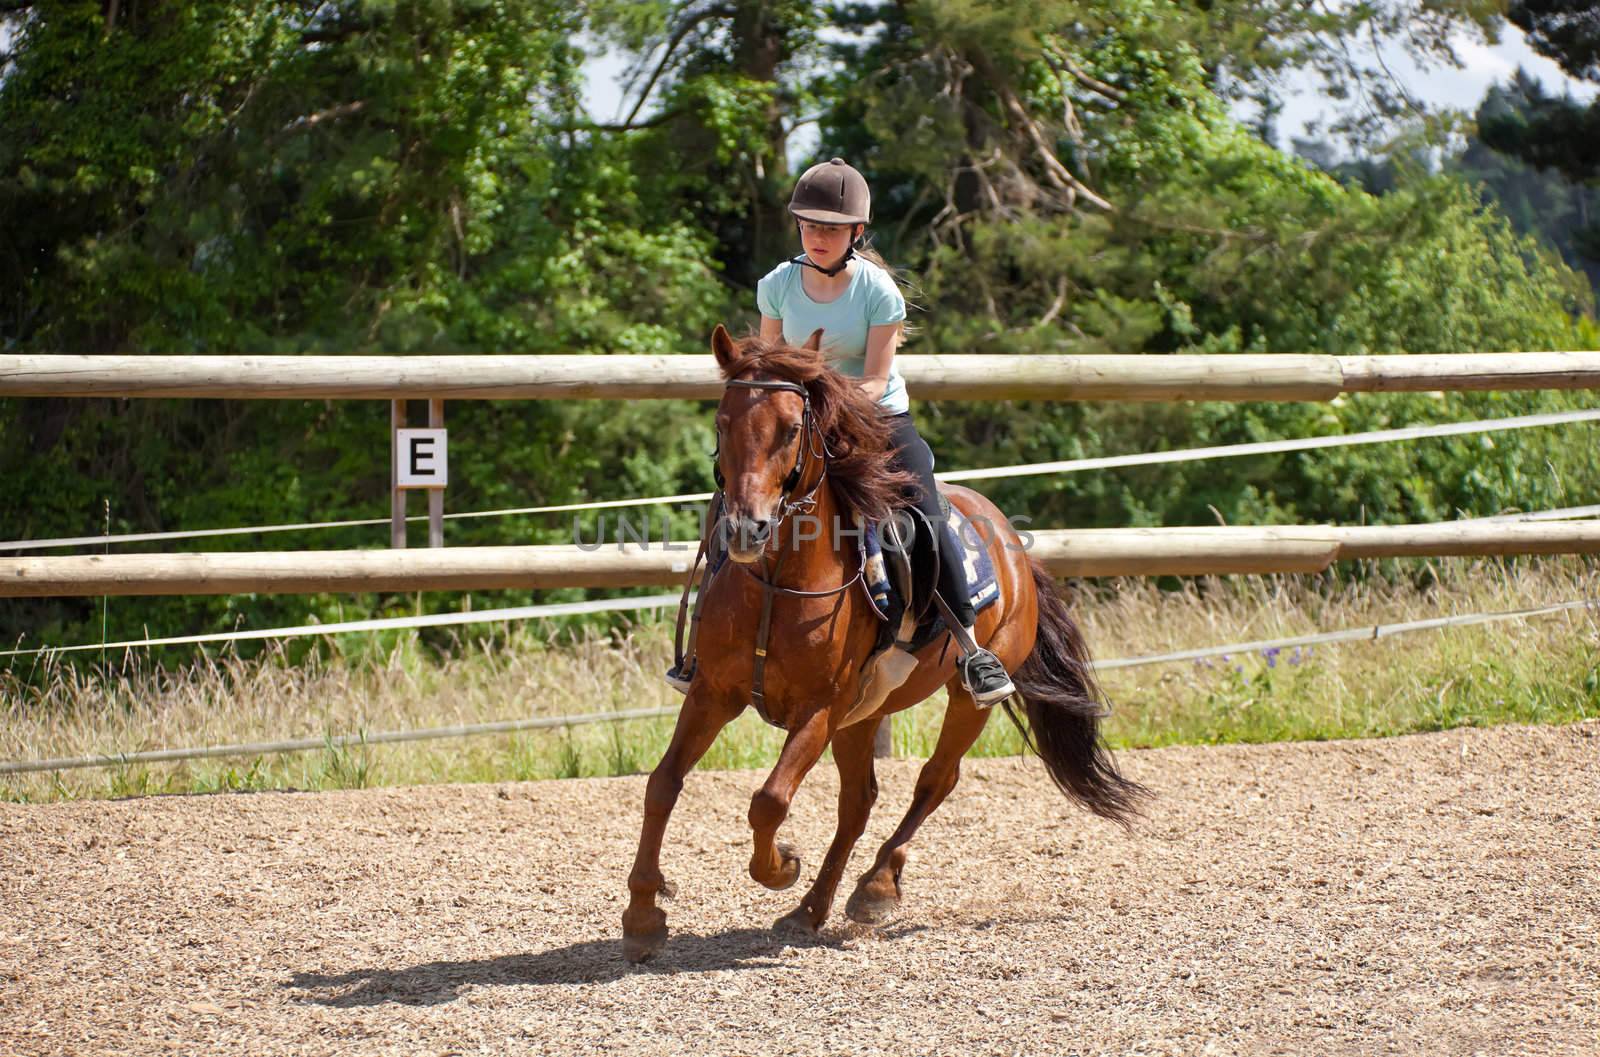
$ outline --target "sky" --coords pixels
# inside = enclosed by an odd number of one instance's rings
[[[1437,66],[1422,71],[1400,48],[1386,50],[1382,57],[1409,94],[1431,107],[1453,107],[1472,112],[1491,84],[1508,80],[1520,64],[1554,93],[1566,88],[1580,99],[1592,99],[1600,87],[1569,79],[1556,63],[1531,51],[1520,29],[1506,24],[1499,44],[1492,45],[1461,35],[1454,43],[1463,65],[1460,69]],[[1305,136],[1307,122],[1330,120],[1334,110],[1329,100],[1322,97],[1312,75],[1290,77],[1283,110],[1277,122],[1278,146],[1288,150],[1292,137]],[[591,115],[598,121],[621,121],[626,115],[619,84],[625,64],[618,55],[594,55],[595,45],[588,43],[586,48],[593,56],[584,66],[587,79],[585,98]],[[808,160],[817,143],[815,126],[808,126],[790,140],[791,163],[798,164]],[[1235,110],[1241,118],[1248,118],[1251,109],[1246,104]]]
[[[1593,99],[1599,86],[1570,79],[1555,62],[1532,51],[1520,29],[1506,23],[1499,44],[1491,45],[1461,34],[1452,43],[1464,66],[1459,69],[1441,65],[1422,70],[1398,47],[1383,51],[1383,59],[1409,94],[1432,108],[1454,107],[1471,113],[1492,83],[1508,81],[1519,65],[1542,82],[1545,88],[1555,94],[1564,88],[1580,99]],[[1304,135],[1307,122],[1327,119],[1333,114],[1329,101],[1320,96],[1313,76],[1303,75],[1293,77],[1278,124],[1279,146],[1287,148],[1291,137]]]

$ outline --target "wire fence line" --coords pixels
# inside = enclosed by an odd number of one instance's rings
[[[311,636],[323,636],[355,632],[467,625],[596,613],[663,608],[679,604],[679,594],[657,594],[630,598],[604,599],[413,616],[311,624],[283,627],[97,643],[0,651],[0,657],[16,657],[98,650],[189,644],[215,643]]]
[[[117,754],[0,762],[0,775],[130,765],[232,756],[254,756],[312,750],[454,738],[666,717],[678,714],[678,707],[659,708],[522,719],[403,731],[346,734],[268,742],[142,751]],[[1095,669],[1100,672],[1202,659],[1231,654],[1267,653],[1298,647],[1376,640],[1397,635],[1552,615],[1600,607],[1600,597],[1508,611],[1485,612],[1371,626],[1094,662]]]
[[[1377,625],[1284,638],[1261,640],[1137,657],[1094,662],[1099,672],[1157,664],[1203,659],[1237,653],[1244,654],[1336,643],[1370,641],[1401,634],[1551,615],[1583,609],[1600,607],[1600,598],[1579,600],[1517,610],[1480,613]]]
[[[936,473],[935,478],[949,482],[994,479],[1285,453],[1554,426],[1600,420],[1600,408],[1575,411],[1496,418],[1355,433],[1066,460]],[[59,548],[373,526],[393,524],[391,517],[333,521],[28,540],[0,541],[0,551],[26,551]],[[706,492],[444,514],[445,520],[456,520],[703,502],[709,501],[713,493]],[[427,515],[408,516],[407,521],[426,521]]]
[[[0,775],[6,774],[116,766],[220,757],[278,754],[319,749],[335,749],[355,745],[372,745],[453,738],[537,729],[566,728],[589,724],[661,717],[678,714],[676,706],[591,714],[533,718],[406,731],[349,734],[245,744],[145,751],[114,755],[0,763]]]

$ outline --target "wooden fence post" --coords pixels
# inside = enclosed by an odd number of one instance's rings
[[[407,545],[406,504],[406,491],[399,486],[400,453],[398,431],[407,426],[407,405],[404,399],[391,400],[391,548],[404,549]]]
[[[429,537],[429,548],[443,548],[443,522],[444,490],[440,488],[428,489]],[[444,429],[444,401],[440,399],[429,399],[429,428]]]

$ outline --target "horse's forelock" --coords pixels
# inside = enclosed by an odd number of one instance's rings
[[[737,344],[739,355],[730,365],[721,367],[725,380],[732,380],[756,371],[764,371],[804,385],[821,376],[827,370],[823,355],[818,351],[771,341],[753,335],[740,340]]]

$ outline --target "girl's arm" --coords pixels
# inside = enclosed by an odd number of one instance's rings
[[[888,379],[901,334],[901,324],[897,322],[869,327],[867,338],[863,376],[860,387],[874,402],[881,399],[888,383]]]
[[[760,336],[763,340],[771,342],[782,340],[783,325],[781,320],[772,318],[762,314],[760,321]]]

